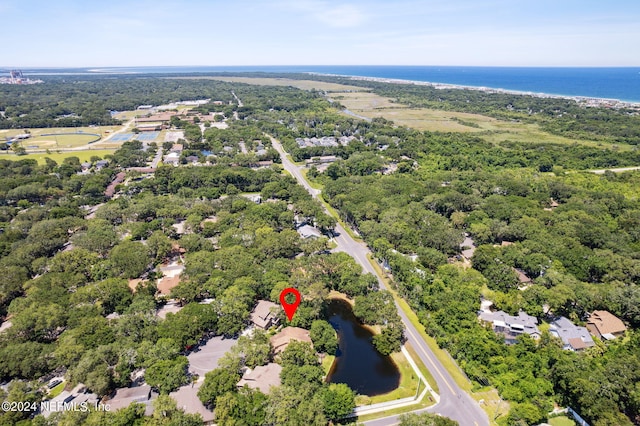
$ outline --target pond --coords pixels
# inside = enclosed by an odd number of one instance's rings
[[[353,313],[350,304],[343,300],[333,299],[328,303],[328,320],[337,332],[339,340],[339,347],[333,364],[326,381],[332,383],[344,383],[359,394],[371,396],[387,393],[397,388],[400,382],[400,373],[394,361],[388,356],[381,355],[372,344],[373,333],[368,329],[362,326]]]

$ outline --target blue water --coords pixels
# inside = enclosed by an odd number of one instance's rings
[[[120,74],[143,73],[182,73],[233,72],[305,72],[409,80],[511,90],[515,91],[625,100],[623,101],[640,102],[640,67],[620,68],[546,68],[524,67],[476,67],[454,66],[218,66],[178,66],[176,67],[127,67],[56,69],[36,69],[22,70],[28,75],[106,73]]]

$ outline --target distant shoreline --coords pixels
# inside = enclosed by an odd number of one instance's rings
[[[490,87],[462,85],[414,80],[397,79],[391,78],[350,75],[335,74],[312,72],[306,74],[333,77],[342,77],[354,80],[367,81],[394,84],[410,84],[428,86],[438,89],[446,89],[469,90],[481,91],[487,93],[495,93],[510,94],[522,96],[529,96],[541,98],[560,99],[572,100],[576,102],[587,106],[594,107],[627,108],[640,109],[640,102],[623,101],[619,99],[553,94],[539,92],[532,92]]]
[[[440,73],[440,67],[426,66],[409,67],[405,66],[378,67],[374,66],[165,66],[137,67],[128,67],[52,68],[31,68],[25,70],[25,75],[59,75],[120,75],[127,76],[143,74],[194,74],[205,75],[212,74],[267,73],[320,75],[386,83],[424,85],[440,89],[474,90],[489,93],[497,93],[572,100],[584,106],[615,108],[630,108],[636,110],[640,108],[640,68],[632,67],[618,67],[603,69],[607,74],[593,74],[593,68],[576,68],[577,71],[589,70],[590,74],[576,74],[577,79],[566,73],[541,75],[533,74],[528,76],[518,75],[508,74],[514,67],[492,67],[507,72],[503,78],[499,75],[475,75],[475,81],[458,81],[467,70],[474,72],[487,67],[442,67],[447,70],[447,75],[434,75],[434,70]],[[564,84],[552,84],[547,87],[534,87],[530,84],[522,84],[527,90],[522,90],[518,87],[511,89],[501,88],[502,84],[512,85],[526,82],[523,78],[531,78],[549,82],[556,78]],[[424,68],[424,75],[406,75],[406,69],[414,70]],[[634,73],[621,75],[615,73],[630,68]],[[384,77],[388,72],[401,73],[396,77]],[[448,80],[447,76],[459,83],[442,83]],[[603,81],[608,90],[595,90],[601,87]],[[575,94],[561,94],[564,88]],[[521,67],[522,70],[537,69],[536,67]],[[610,73],[618,79],[609,81]],[[592,92],[594,95],[584,95],[579,92]],[[458,74],[451,74],[449,68]],[[542,71],[549,70],[543,66]]]

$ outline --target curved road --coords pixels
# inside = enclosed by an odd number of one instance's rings
[[[475,400],[457,385],[451,376],[424,341],[398,305],[398,312],[405,326],[405,334],[407,339],[415,349],[423,363],[428,368],[438,385],[441,400],[437,405],[418,411],[419,412],[427,411],[437,413],[457,421],[463,426],[486,426],[490,424],[488,417]],[[336,237],[334,238],[339,250],[348,253],[363,267],[364,271],[371,273],[378,278],[381,289],[387,288],[369,261],[367,255],[371,253],[365,244],[356,242],[338,222],[335,228]],[[302,174],[299,167],[289,160],[281,144],[274,138],[269,136],[274,147],[279,153],[282,159],[282,165],[316,200],[321,191],[311,187]],[[399,424],[398,415],[365,422],[366,425],[375,426],[383,426]]]

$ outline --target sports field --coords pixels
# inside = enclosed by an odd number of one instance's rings
[[[105,136],[121,128],[120,126],[100,126],[88,127],[58,128],[18,129],[0,129],[0,142],[11,139],[19,134],[29,133],[31,137],[20,141],[20,145],[24,147],[27,151],[36,149],[41,150],[47,149],[52,150],[74,148],[85,146],[91,146],[91,144],[96,143]]]
[[[121,133],[119,134],[115,134],[108,140],[111,142],[124,142],[128,141],[132,138],[134,134],[132,133]]]
[[[139,141],[148,142],[153,141],[157,138],[160,133],[161,132],[147,132],[143,133],[140,133],[135,136],[134,139]]]
[[[90,144],[96,142],[101,139],[101,135],[88,133],[58,133],[54,134],[44,134],[40,136],[34,137],[21,141],[21,146],[25,147],[27,150],[34,149],[50,149],[73,148]]]
[[[143,142],[150,142],[156,140],[160,133],[161,132],[147,132],[143,133],[137,133],[139,134],[131,133],[124,133],[116,134],[111,137],[108,142],[124,142],[132,140],[137,140]]]

